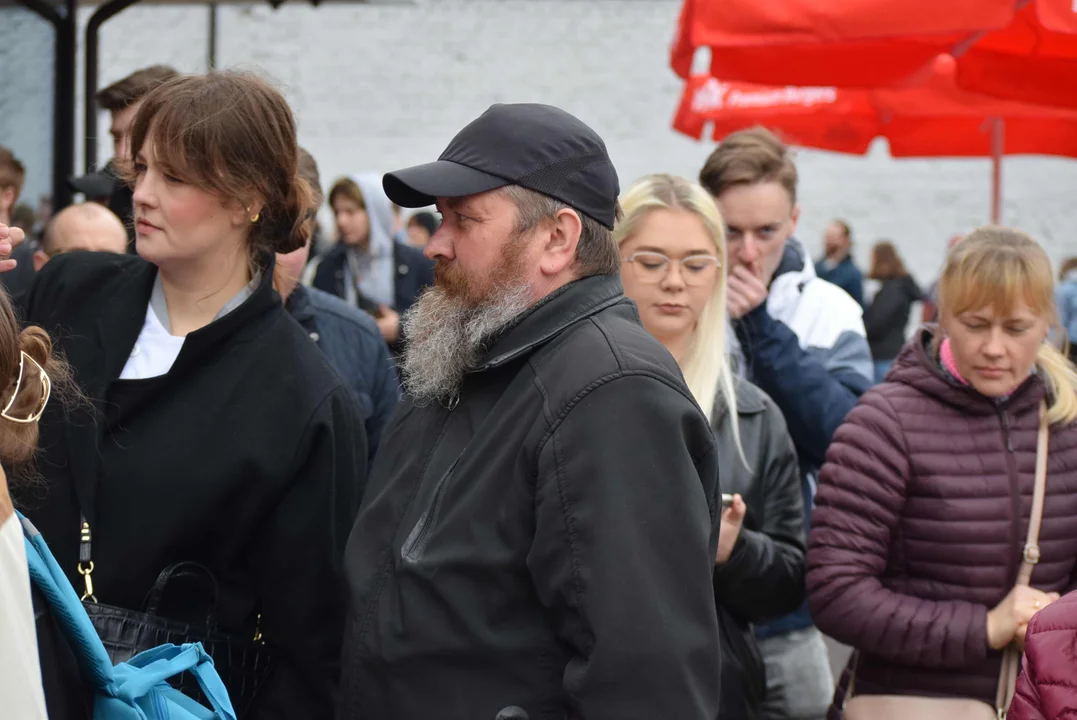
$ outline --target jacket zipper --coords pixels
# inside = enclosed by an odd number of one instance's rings
[[[1008,568],[1008,582],[1015,582],[1017,571],[1017,559],[1021,549],[1019,542],[1020,500],[1020,480],[1017,469],[1014,449],[1008,415],[1004,402],[998,402],[997,408],[1001,421],[1005,442],[1008,473],[1010,485],[1011,515],[1010,529],[1011,545],[1015,550],[1009,553]]]
[[[445,488],[459,460],[458,458],[439,480],[433,492],[429,503],[414,526],[402,545],[400,551],[402,560],[413,563],[417,562],[428,542],[431,530],[440,508],[444,494]]]

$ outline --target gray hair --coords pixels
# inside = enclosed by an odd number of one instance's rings
[[[576,266],[579,277],[598,275],[613,275],[619,273],[621,261],[618,246],[614,239],[612,231],[594,219],[553,198],[517,185],[507,185],[499,191],[516,205],[517,213],[514,234],[519,236],[531,231],[545,221],[555,219],[560,210],[569,209],[577,213],[581,221],[581,232],[576,251]],[[622,214],[619,202],[616,211],[616,219],[620,221]]]

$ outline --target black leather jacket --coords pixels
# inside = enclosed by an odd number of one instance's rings
[[[748,511],[728,562],[715,567],[713,584],[722,632],[722,678],[720,719],[755,718],[765,690],[764,668],[751,627],[785,615],[799,607],[805,597],[804,574],[805,543],[799,469],[796,454],[781,411],[764,392],[747,381],[736,378],[737,419],[747,467],[737,449],[728,406],[720,395],[711,418],[719,453],[721,492],[742,495]]]

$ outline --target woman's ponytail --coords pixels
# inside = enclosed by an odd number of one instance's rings
[[[1050,398],[1047,417],[1051,424],[1068,424],[1077,419],[1077,369],[1070,360],[1049,342],[1044,342],[1037,355],[1036,364],[1043,376]]]

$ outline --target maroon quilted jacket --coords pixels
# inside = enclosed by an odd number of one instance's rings
[[[821,631],[860,650],[856,692],[969,697],[994,703],[1001,655],[986,645],[986,614],[1013,586],[1026,536],[1033,491],[1039,404],[1046,391],[1040,377],[1032,376],[1006,400],[992,400],[948,378],[928,349],[930,334],[924,329],[903,350],[886,382],[865,394],[834,437],[820,478],[807,557],[807,585],[813,617]],[[1033,587],[1063,593],[1074,587],[1077,556],[1077,424],[1051,429],[1046,502],[1040,540],[1042,558],[1032,574]]]
[[[1019,679],[1016,694],[1008,716],[1009,720],[1040,720],[1077,717],[1077,613],[1077,593],[1072,593],[1037,613],[1028,628],[1022,674]]]

